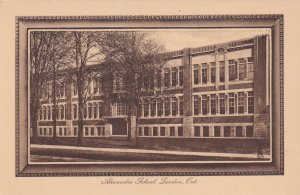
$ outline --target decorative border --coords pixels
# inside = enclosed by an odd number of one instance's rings
[[[15,27],[15,95],[15,123],[16,127],[15,136],[15,150],[16,154],[15,159],[15,169],[17,177],[54,177],[77,176],[218,176],[241,175],[284,175],[284,33],[284,15],[280,14],[262,14],[260,15],[155,15],[123,15],[115,16],[117,15],[105,16],[16,16]],[[20,104],[20,87],[19,89],[20,81],[20,68],[19,70],[20,62],[19,63],[20,55],[19,51],[20,39],[20,22],[25,21],[30,22],[48,22],[67,21],[65,22],[74,21],[88,21],[95,20],[100,22],[115,21],[149,21],[147,20],[156,21],[172,21],[195,20],[203,21],[204,20],[246,20],[249,19],[255,19],[259,20],[264,19],[276,19],[279,23],[279,56],[280,94],[280,142],[279,165],[279,169],[274,171],[245,171],[223,172],[165,172],[63,172],[43,173],[28,171],[37,165],[27,165],[21,172],[20,169],[20,112],[19,108]]]

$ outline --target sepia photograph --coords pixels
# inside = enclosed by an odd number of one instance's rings
[[[227,17],[187,17],[180,20],[188,20],[192,25],[187,27],[179,20],[173,27],[156,24],[156,19],[171,25],[169,17],[151,17],[142,22],[138,19],[116,26],[112,20],[123,20],[122,17],[98,18],[99,22],[89,24],[89,17],[84,19],[68,17],[56,18],[20,18],[17,34],[22,42],[19,50],[23,65],[23,76],[19,83],[24,83],[25,92],[20,100],[26,106],[23,125],[19,127],[16,136],[17,140],[16,157],[20,158],[20,153],[27,154],[16,164],[34,169],[37,174],[48,170],[42,170],[41,165],[49,166],[55,170],[46,174],[57,173],[56,167],[74,166],[75,172],[84,173],[89,166],[111,166],[122,168],[117,172],[124,172],[124,166],[134,166],[134,172],[147,173],[138,170],[136,165],[145,168],[152,166],[159,168],[158,175],[174,166],[187,167],[203,167],[205,172],[199,171],[196,175],[207,172],[224,174],[223,171],[213,171],[220,168],[230,175],[234,166],[249,167],[257,171],[252,174],[278,174],[278,172],[258,172],[255,166],[268,166],[278,162],[282,143],[276,138],[283,133],[283,129],[278,129],[278,121],[273,121],[275,117],[281,116],[281,112],[275,112],[273,107],[280,97],[278,89],[273,90],[280,80],[278,68],[274,70],[274,65],[279,65],[278,44],[281,40],[278,34],[278,28],[260,21],[265,19],[277,21],[282,18],[279,14],[260,17],[252,16],[240,16],[235,19],[249,19],[248,24],[238,25],[230,20],[227,25],[216,25],[216,20],[223,20],[227,22]],[[86,25],[74,26],[74,18],[79,23],[87,19]],[[110,25],[102,24],[101,20],[110,20]],[[100,175],[111,169],[101,168]],[[176,167],[171,169],[179,173],[182,169]],[[197,27],[198,23],[203,23],[204,27]],[[38,22],[30,26],[31,20]],[[81,170],[75,166],[86,167]]]

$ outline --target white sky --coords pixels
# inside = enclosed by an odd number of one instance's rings
[[[209,45],[228,42],[228,41],[232,41],[246,38],[250,38],[258,35],[267,34],[271,35],[271,29],[263,29],[193,29],[183,30],[179,29],[173,30],[175,29],[169,30],[161,30],[149,31],[149,37],[153,38],[157,40],[166,47],[166,51],[180,50],[187,47],[191,47],[191,48]]]

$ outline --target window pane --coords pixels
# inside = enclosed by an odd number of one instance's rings
[[[209,127],[207,126],[203,126],[203,137],[209,137]]]
[[[220,130],[220,126],[214,126],[214,137],[220,137],[221,135]]]
[[[236,137],[242,137],[242,126],[236,126]]]
[[[165,136],[165,127],[160,127],[160,136]]]
[[[157,127],[153,127],[153,136],[158,136],[158,128]]]
[[[196,137],[200,137],[200,126],[195,126],[194,129],[194,136]]]
[[[230,137],[230,126],[224,126],[224,137]]]
[[[170,127],[170,136],[175,136],[175,127]]]
[[[178,136],[183,136],[183,127],[178,127]]]

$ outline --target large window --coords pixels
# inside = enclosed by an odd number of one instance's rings
[[[94,105],[93,114],[94,116],[92,117],[97,118],[98,111],[97,104],[98,103],[94,103],[93,107]]]
[[[118,104],[117,102],[117,115],[126,115],[126,107],[125,103],[123,103],[119,102]]]
[[[203,115],[207,115],[208,108],[207,101],[207,95],[203,95],[202,98],[202,113]]]
[[[229,93],[229,114],[234,114],[235,112],[235,98],[234,93]]]
[[[203,137],[209,137],[209,126],[203,126]]]
[[[220,82],[224,82],[225,80],[225,61],[219,61],[219,75],[220,79],[219,77]]]
[[[170,87],[170,70],[167,68],[165,68],[164,71],[164,87]]]
[[[90,102],[88,105],[88,118],[92,118],[92,105]]]
[[[172,116],[176,116],[177,114],[177,106],[178,108],[177,103],[177,98],[173,97],[172,96],[171,103]]]
[[[207,67],[207,63],[202,63],[202,82],[203,84],[207,83],[207,77],[208,73],[206,72],[208,72]]]
[[[231,130],[230,126],[224,126],[224,137],[230,137],[230,128]]]
[[[238,95],[238,113],[244,113],[245,100],[244,93],[245,92],[239,92]]]
[[[143,106],[144,104],[144,115],[145,117],[149,116],[149,101],[147,100],[145,100]]]
[[[216,95],[215,94],[211,94],[210,99],[211,97],[211,114],[216,114],[217,106],[217,102]]]
[[[245,77],[245,62],[243,58],[239,58],[241,59],[238,59],[238,63],[239,73],[239,80],[243,80]]]
[[[242,137],[243,136],[242,131],[242,126],[236,126],[236,137]]]
[[[77,119],[77,105],[75,104],[73,104],[73,119]]]
[[[220,126],[214,126],[214,137],[220,137],[221,135]]]
[[[178,127],[178,136],[183,136],[183,127],[179,126],[181,127]]]
[[[157,127],[153,127],[153,136],[158,136],[158,128]]]
[[[215,83],[216,79],[216,66],[215,62],[211,62],[210,64],[211,68],[210,67],[211,72],[210,70],[210,75],[211,83]]]
[[[165,98],[164,104],[165,116],[169,116],[170,114],[170,99],[169,98]]]
[[[225,114],[225,94],[220,94],[219,97],[219,108],[220,106],[219,110],[220,115],[221,114]]]
[[[178,114],[183,115],[183,96],[180,96],[179,99],[179,111],[180,113]]]
[[[193,72],[194,80],[194,84],[199,84],[199,65],[198,64],[194,64],[193,67],[194,68]]]
[[[155,116],[156,112],[156,100],[151,100],[150,108],[151,116]]]
[[[247,69],[248,73],[247,77],[249,80],[253,80],[254,76],[253,60],[253,57],[249,57],[248,59],[247,57]]]
[[[253,90],[252,92],[248,92],[248,113],[254,113],[254,95]]]
[[[144,136],[150,136],[150,131],[149,127],[144,127]]]
[[[157,102],[157,114],[158,116],[162,116],[163,114],[163,103],[161,99],[158,99]]]
[[[172,86],[176,86],[178,82],[177,73],[178,69],[175,67],[173,67],[172,70]]]
[[[232,81],[236,79],[236,67],[235,60],[229,60],[229,81]]]
[[[194,96],[194,115],[199,115],[199,97],[198,96]]]
[[[179,69],[179,86],[182,86],[183,84],[183,66],[180,66]]]

